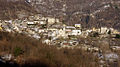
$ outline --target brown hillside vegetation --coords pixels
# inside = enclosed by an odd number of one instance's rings
[[[102,26],[108,27],[112,27],[119,30],[120,32],[120,21],[119,23],[120,19],[120,2],[119,0],[31,0],[34,1],[38,3],[40,1],[40,3],[42,2],[43,4],[35,4],[35,6],[39,11],[42,14],[46,16],[53,15],[51,16],[61,18],[62,21],[67,24],[70,25],[78,24],[78,23],[82,24],[82,27],[85,28],[90,28],[94,27],[98,28]],[[92,13],[93,15],[93,16],[91,15]],[[106,7],[108,8],[105,8]]]
[[[25,17],[30,14],[34,14],[35,12],[36,11],[32,8],[34,7],[32,7],[26,3],[25,4],[24,0],[17,0],[19,1],[12,0],[14,1],[8,0],[0,0],[0,19],[4,20],[5,19],[14,19],[19,18],[19,14],[23,15],[23,17]],[[24,14],[25,14],[25,15],[24,16]]]
[[[27,35],[17,34],[18,33],[14,34],[5,32],[0,32],[0,54],[3,53],[9,53],[13,54],[16,58],[19,58],[19,60],[17,60],[17,63],[21,65],[19,66],[26,67],[30,67],[34,66],[43,67],[98,67],[97,60],[92,54],[85,52],[79,49],[66,49],[66,48],[58,50],[55,46],[49,46],[44,44],[43,45],[39,39],[39,41],[26,36]],[[24,59],[24,62],[21,60]],[[19,61],[20,60],[22,61]]]

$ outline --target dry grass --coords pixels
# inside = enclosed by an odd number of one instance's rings
[[[24,52],[20,54],[16,57],[20,57],[20,56],[22,57],[20,58],[25,60],[25,62],[20,64],[24,67],[28,66],[28,67],[32,66],[45,67],[97,67],[98,64],[96,63],[97,59],[91,54],[90,53],[84,52],[79,49],[71,50],[73,49],[63,49],[59,50],[54,46],[49,46],[44,44],[43,45],[39,39],[39,41],[26,36],[27,35],[17,34],[16,32],[16,34],[4,32],[0,32],[0,53],[4,53],[2,52],[8,53],[12,53],[14,56],[14,49],[18,47]]]
[[[0,19],[4,20],[9,19],[14,19],[19,18],[18,13],[18,12],[22,12],[21,15],[23,12],[24,11],[26,15],[29,14],[35,14],[36,12],[33,7],[25,3],[24,0],[14,1],[0,0]]]

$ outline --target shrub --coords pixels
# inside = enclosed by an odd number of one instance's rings
[[[16,47],[14,50],[14,56],[18,56],[23,53],[22,49],[20,47]]]
[[[120,38],[120,34],[116,34],[115,38]]]
[[[98,37],[99,35],[99,33],[97,32],[93,32],[89,34],[89,36],[94,37]]]
[[[4,36],[2,37],[8,40],[5,41],[1,40],[0,43],[0,49],[2,49],[2,47],[5,47],[4,51],[11,52],[12,52],[15,57],[16,57],[22,54],[22,57],[18,57],[17,61],[24,62],[22,63],[17,62],[19,63],[18,64],[22,65],[24,67],[31,67],[35,66],[36,67],[36,66],[41,67],[98,67],[97,64],[97,62],[93,61],[96,59],[91,53],[85,52],[80,49],[69,49],[63,48],[65,49],[59,49],[59,50],[55,47],[57,46],[50,46],[42,43],[41,40],[37,40],[26,36],[27,35],[23,35],[19,34],[20,33],[14,35],[13,33],[5,33],[1,36]],[[94,64],[91,62],[95,62],[95,64]],[[11,49],[6,49],[6,48],[10,48]],[[24,50],[24,55],[23,53]],[[3,52],[2,50],[1,52]]]
[[[119,9],[118,5],[114,5],[115,10],[116,9]]]
[[[93,35],[93,37],[98,37],[99,35],[98,31],[97,33],[96,31]]]

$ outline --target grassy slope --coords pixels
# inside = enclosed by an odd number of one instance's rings
[[[17,33],[15,34],[3,32],[0,32],[0,54],[3,53],[12,53],[14,56],[15,49],[19,47],[23,52],[23,53],[18,55],[17,58],[21,58],[19,60],[23,59],[27,60],[24,62],[18,61],[18,63],[23,65],[24,66],[33,66],[50,67],[81,67],[79,66],[84,67],[97,67],[97,62],[96,64],[97,58],[96,61],[94,56],[93,58],[93,55],[89,53],[84,52],[79,49],[73,49],[75,50],[69,49],[63,49],[59,50],[54,46],[49,46],[41,43],[41,41],[38,41],[36,40],[21,34],[17,34]]]

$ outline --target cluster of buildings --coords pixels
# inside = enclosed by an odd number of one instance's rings
[[[76,24],[73,26],[69,26],[60,21],[58,18],[48,17],[43,17],[39,15],[34,15],[36,16],[30,16],[27,18],[20,20],[22,19],[8,20],[0,20],[0,31],[4,31],[8,32],[19,33],[25,34],[36,39],[40,40],[44,43],[49,45],[53,45],[57,46],[58,49],[64,48],[77,49],[81,49],[89,52],[96,53],[97,51],[98,55],[103,51],[98,47],[97,47],[90,45],[84,44],[86,43],[82,44],[80,42],[82,41],[78,40],[81,38],[94,37],[94,35],[100,35],[96,37],[102,38],[111,36],[114,37],[115,37],[116,34],[120,34],[120,32],[112,28],[103,27],[96,29],[97,28],[87,29],[83,29],[81,25],[82,24]],[[118,46],[111,46],[111,49],[115,51],[116,50],[120,50],[120,47]],[[106,56],[109,60],[109,54],[107,55],[108,54],[104,55],[105,58]],[[114,59],[113,57],[114,55],[116,56],[116,54],[115,54],[111,54],[113,55],[112,57],[111,55],[110,53],[110,59],[111,57]],[[102,64],[104,58],[101,60],[100,61],[100,62],[103,66],[104,63]],[[103,56],[101,54],[99,57],[100,58]],[[6,57],[8,57],[8,60],[10,56],[11,58],[11,55]],[[4,57],[3,58],[4,60]]]
[[[102,27],[98,29],[95,28],[91,29],[85,29],[87,30],[82,29],[82,28],[81,24],[76,24],[73,26],[68,26],[62,22],[57,18],[47,17],[43,17],[39,15],[34,15],[36,16],[30,16],[27,18],[20,20],[22,19],[8,20],[0,20],[0,29],[1,31],[14,32],[25,34],[26,34],[31,37],[42,40],[42,42],[50,45],[57,45],[61,47],[75,46],[75,45],[79,44],[79,40],[76,38],[82,37],[86,38],[91,34],[89,33],[97,32],[102,37],[104,37],[108,35],[109,33],[114,35],[115,34],[119,34],[119,32],[118,31],[113,29],[113,28]]]
[[[38,15],[34,15],[36,16],[31,16],[28,18],[22,20],[18,19],[12,20],[0,20],[0,30],[3,31],[10,32],[14,32],[15,34],[15,32],[19,33],[26,34],[31,37],[33,37],[37,39],[42,39],[44,43],[45,42],[46,44],[50,44],[54,41],[58,39],[65,38],[63,39],[67,39],[70,35],[71,36],[75,35],[76,36],[81,34],[81,25],[79,24],[75,24],[75,26],[67,26],[61,22],[58,20],[60,19],[48,17],[41,17]]]

